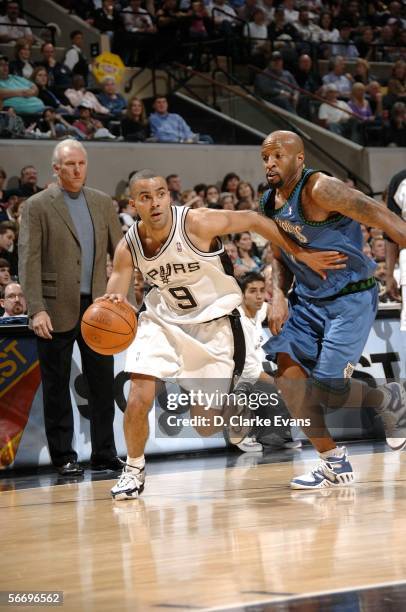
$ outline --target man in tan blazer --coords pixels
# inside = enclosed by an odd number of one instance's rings
[[[99,191],[84,186],[87,172],[87,155],[82,143],[68,139],[56,144],[52,164],[57,183],[28,199],[24,208],[19,236],[19,278],[26,298],[31,325],[36,335],[43,387],[45,427],[51,459],[58,472],[65,476],[83,474],[83,469],[77,462],[77,454],[72,448],[73,418],[69,386],[73,345],[77,341],[81,352],[82,366],[89,388],[90,427],[92,447],[91,464],[94,469],[119,469],[113,434],[114,404],[113,389],[113,357],[98,355],[87,346],[80,333],[80,317],[94,299],[104,294],[106,287],[106,260],[108,252],[111,257],[123,234],[110,197]]]

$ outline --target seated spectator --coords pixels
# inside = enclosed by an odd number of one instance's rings
[[[385,108],[389,108],[396,102],[406,101],[406,61],[400,60],[394,63],[394,65],[392,69],[387,88],[387,95],[385,96],[384,103]]]
[[[360,82],[357,82],[352,85],[351,97],[348,105],[353,113],[360,119],[365,122],[369,122],[375,120],[368,100],[365,98],[366,88],[364,84]]]
[[[125,112],[127,105],[125,98],[121,94],[117,92],[117,85],[115,79],[112,77],[106,77],[102,83],[102,92],[96,96],[102,106],[108,109],[111,115],[120,117]]]
[[[264,67],[265,65],[265,58],[269,52],[270,48],[268,37],[268,32],[265,14],[261,8],[256,8],[252,16],[252,20],[244,25],[243,36],[249,40],[251,47],[252,60],[257,66]]]
[[[213,19],[216,29],[224,32],[229,31],[236,26],[237,22],[237,14],[233,7],[225,0],[213,0],[207,4],[207,9],[209,14]]]
[[[389,25],[384,25],[380,30],[379,37],[375,40],[375,44],[377,48],[376,56],[376,60],[384,62],[391,62],[395,61],[396,48],[395,47],[395,42],[393,38],[393,34],[392,29]]]
[[[216,185],[208,185],[205,190],[204,197],[206,204],[209,208],[214,204],[218,204],[219,202],[220,196],[220,192]]]
[[[299,11],[298,20],[294,23],[294,27],[297,33],[297,37],[300,42],[299,48],[303,48],[303,42],[319,42],[321,35],[321,28],[316,24],[311,21],[309,11],[307,6],[302,6]]]
[[[265,22],[267,26],[273,21],[275,11],[274,0],[260,0],[257,4],[258,7],[261,8],[264,13],[265,17]]]
[[[7,0],[6,5],[6,16],[1,16],[0,31],[0,43],[4,44],[7,43],[12,43],[22,38],[24,38],[31,45],[34,41],[34,37],[27,21],[19,16],[20,14],[20,7],[18,2],[13,0]]]
[[[371,80],[374,80],[374,77],[370,73],[370,65],[367,60],[362,58],[358,58],[356,62],[355,69],[353,74],[353,78],[355,82],[359,82],[364,84],[366,86],[369,84]]]
[[[51,108],[46,108],[43,113],[41,120],[35,123],[32,127],[34,134],[38,131],[39,132],[46,135],[50,138],[56,139],[63,138],[69,135],[75,136],[80,139],[85,138],[82,132],[65,120],[63,116],[57,113],[55,109]]]
[[[258,210],[258,203],[255,198],[255,191],[252,185],[245,181],[241,181],[238,185],[236,193],[237,199],[236,210]]]
[[[297,32],[291,22],[285,18],[285,12],[283,8],[279,6],[275,8],[274,17],[273,21],[269,24],[268,31],[269,39],[274,43],[280,41],[292,41],[296,40],[297,36]]]
[[[9,66],[8,59],[4,56],[0,56],[0,103],[2,102],[4,108],[12,107],[17,114],[32,114],[41,113],[44,108],[43,102],[37,97],[38,91],[35,85],[23,77],[12,75],[9,74]]]
[[[171,203],[176,205],[180,205],[181,203],[180,201],[182,190],[181,180],[178,174],[171,174],[166,177],[167,186],[171,196]]]
[[[190,24],[188,32],[190,40],[195,41],[208,39],[211,22],[208,12],[202,0],[193,0],[191,3]],[[200,60],[200,56],[195,59]]]
[[[371,81],[367,88],[368,98],[372,112],[376,119],[381,119],[383,112],[383,100],[382,87],[378,81]]]
[[[240,182],[240,178],[235,172],[230,172],[225,175],[222,182],[221,189],[222,194],[223,192],[231,193],[235,198],[235,202],[237,199],[236,194],[238,186]]]
[[[78,108],[79,114],[79,118],[73,123],[73,127],[80,131],[84,135],[85,139],[94,139],[105,138],[114,139],[115,137],[103,126],[102,122],[93,116],[93,109],[90,102],[85,100],[79,104]]]
[[[3,258],[0,258],[0,290],[3,290],[6,285],[11,282],[10,268],[10,264],[8,260]]]
[[[102,5],[100,8],[96,8],[92,16],[93,22],[93,26],[101,32],[108,34],[112,38],[115,32],[121,28],[121,21],[120,14],[115,9],[113,0],[102,0]]]
[[[12,191],[19,197],[28,198],[37,193],[38,193],[44,189],[38,186],[38,173],[36,169],[33,165],[26,165],[21,169],[19,181],[19,187]]]
[[[42,56],[39,62],[36,62],[36,67],[41,66],[46,68],[48,75],[48,87],[53,88],[57,93],[62,92],[71,86],[72,76],[70,69],[65,65],[57,61],[55,55],[55,48],[52,43],[46,42],[41,46],[41,54]]]
[[[338,30],[334,27],[333,22],[333,18],[331,12],[325,11],[320,15],[319,28],[320,26],[319,39],[319,43],[333,43],[338,40],[340,35]],[[331,53],[331,44],[326,45],[321,45],[323,50],[322,57],[330,57]]]
[[[312,69],[312,60],[308,54],[301,54],[298,59],[296,72],[294,73],[294,77],[299,87],[308,92],[314,94],[318,93],[322,85],[322,81],[318,73]],[[311,98],[301,93],[299,96],[297,107],[297,111],[299,115],[308,119],[312,119],[312,113]]]
[[[7,175],[6,172],[3,167],[0,167],[0,202],[1,204],[4,200],[4,190],[6,183],[7,179]]]
[[[238,250],[238,258],[236,261],[237,264],[245,268],[245,272],[259,272],[262,266],[261,259],[253,254],[253,243],[250,232],[235,233],[234,240]]]
[[[193,187],[193,188],[197,195],[205,200],[205,196],[207,188],[207,185],[204,183],[198,183],[198,184]]]
[[[133,33],[156,33],[156,28],[152,21],[151,17],[146,9],[142,8],[141,4],[142,4],[141,0],[130,0],[129,4],[130,5],[123,10],[122,15],[125,31]]]
[[[261,73],[256,75],[254,86],[256,95],[259,95],[273,104],[282,108],[292,113],[296,114],[296,106],[298,95],[296,90],[289,87],[298,87],[294,77],[288,70],[284,70],[283,63],[283,55],[278,51],[274,51],[271,56],[270,66]]]
[[[144,104],[138,97],[132,97],[128,102],[128,106],[123,118],[121,120],[121,133],[125,140],[136,142],[143,142],[149,137],[149,124],[146,115]]]
[[[406,147],[406,104],[403,102],[396,102],[392,108],[390,114],[390,120],[385,124],[384,135],[385,145],[387,146]]]
[[[87,107],[100,114],[109,114],[109,110],[103,106],[92,92],[86,90],[85,80],[82,74],[74,74],[72,81],[72,88],[70,88],[65,91],[65,95],[71,106],[75,109],[84,103]]]
[[[235,195],[229,192],[222,192],[220,195],[219,201],[218,202],[220,209],[227,210],[235,210],[235,206],[236,200]]]
[[[385,242],[384,238],[382,236],[374,238],[373,238],[371,242],[371,247],[373,258],[378,262],[384,262],[385,260]]]
[[[238,250],[236,245],[233,241],[229,240],[224,240],[223,242],[225,251],[233,267],[233,273],[236,278],[241,277],[248,272],[246,266],[237,263],[239,258]]]
[[[15,58],[9,65],[9,72],[14,75],[21,76],[27,79],[30,79],[34,71],[34,67],[30,60],[31,58],[31,46],[25,39],[21,39],[16,42],[15,49]]]
[[[38,96],[42,101],[46,107],[51,107],[55,110],[66,113],[72,113],[73,109],[69,104],[68,99],[62,94],[57,96],[48,86],[48,73],[45,67],[40,66],[35,68],[31,79],[38,89]]]
[[[342,100],[338,100],[338,90],[336,84],[331,83],[325,87],[324,94],[327,103],[322,103],[319,109],[318,116],[321,125],[336,134],[344,136],[348,133],[348,127],[347,125],[351,116],[351,110],[347,103]]]
[[[356,39],[355,42],[360,58],[367,60],[371,60],[375,59],[375,54],[376,50],[374,38],[374,30],[371,26],[367,25],[361,29],[361,36]]]
[[[353,80],[351,74],[347,73],[345,75],[345,62],[342,56],[338,55],[329,62],[329,71],[322,79],[324,85],[334,84],[338,90],[339,96],[349,98],[351,91]]]
[[[5,310],[1,318],[16,317],[21,317],[27,314],[27,303],[20,284],[15,282],[10,282],[2,289],[1,293],[0,306]]]
[[[17,230],[16,224],[10,221],[2,221],[0,224],[0,258],[8,261],[10,268],[10,275],[14,276],[18,274],[18,260],[16,256],[15,247],[16,234]]]
[[[190,127],[180,115],[168,112],[168,102],[166,97],[159,96],[154,99],[153,107],[154,111],[150,116],[151,135],[159,142],[176,142],[180,143],[213,142],[210,136],[202,135],[193,133]]]
[[[137,215],[136,211],[127,198],[119,201],[118,205],[119,207],[119,219],[122,226],[123,231],[127,231],[135,222]]]
[[[79,74],[83,77],[85,85],[87,84],[89,73],[89,63],[83,52],[84,39],[83,34],[80,30],[73,30],[70,35],[70,39],[72,44],[65,54],[64,63],[73,75]]]
[[[342,22],[339,28],[340,35],[337,41],[333,44],[332,49],[332,55],[334,56],[339,55],[347,59],[353,59],[358,58],[359,54],[357,48],[354,43],[351,37],[352,33],[351,25],[347,22]]]

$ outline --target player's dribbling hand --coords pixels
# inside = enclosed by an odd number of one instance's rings
[[[94,302],[100,302],[98,301],[108,300],[116,303],[123,302],[129,303],[125,295],[118,293],[107,293],[102,296],[98,298],[95,299]]]
[[[41,338],[46,339],[52,339],[51,333],[53,330],[53,328],[50,317],[46,311],[41,311],[32,316],[32,328],[35,334]]]
[[[327,277],[325,270],[334,270],[345,269],[347,265],[348,256],[336,251],[318,251],[310,249],[305,249],[295,257],[303,263],[304,263],[325,280]]]

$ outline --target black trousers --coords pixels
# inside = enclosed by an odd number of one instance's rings
[[[113,428],[114,412],[114,399],[113,386],[114,380],[113,357],[100,355],[87,346],[80,333],[80,320],[83,313],[91,303],[91,297],[81,297],[81,307],[80,318],[74,329],[67,332],[53,333],[52,341],[37,337],[38,352],[42,381],[45,429],[52,463],[57,467],[69,461],[77,461],[77,455],[72,446],[72,441],[74,429],[73,416],[69,385],[70,379],[73,345],[76,340],[80,349],[83,373],[88,383],[89,395],[90,430],[92,449],[91,461],[97,463],[102,463],[106,460],[116,456]]]

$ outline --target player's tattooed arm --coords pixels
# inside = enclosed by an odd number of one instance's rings
[[[406,247],[406,223],[391,211],[383,204],[357,190],[347,186],[342,181],[319,173],[305,191],[305,197],[309,197],[313,204],[326,211],[340,213],[366,225],[382,229],[390,238],[402,247]]]

